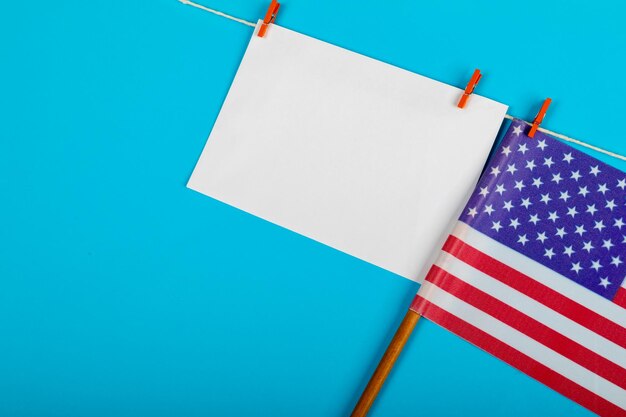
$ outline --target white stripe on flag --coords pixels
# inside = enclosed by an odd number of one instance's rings
[[[492,239],[464,223],[459,221],[451,234],[479,250],[490,257],[504,261],[509,266],[560,293],[574,301],[598,313],[621,326],[626,328],[626,310],[607,299],[591,291],[550,269],[512,249]]]
[[[524,314],[531,317],[585,347],[626,369],[626,350],[618,345],[562,315],[520,292],[487,275],[449,254],[443,251],[435,264],[446,271],[470,285],[502,301]]]
[[[620,407],[626,410],[626,396],[623,389],[539,343],[531,338],[443,290],[426,280],[420,289],[420,295],[432,303],[496,338],[540,363],[548,367],[582,387]]]

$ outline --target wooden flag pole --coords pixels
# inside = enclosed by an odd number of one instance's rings
[[[350,417],[365,417],[377,396],[388,375],[393,367],[421,315],[409,309],[386,350],[353,411]]]

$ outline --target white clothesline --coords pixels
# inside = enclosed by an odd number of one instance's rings
[[[607,150],[601,148],[567,136],[545,129],[540,127],[538,130],[542,132],[558,138],[565,141],[573,143],[578,145],[626,162],[626,156]],[[189,0],[178,0],[182,3],[217,15],[251,27],[256,27],[255,23],[241,19],[214,9],[209,8]],[[505,118],[511,120],[520,119],[506,113]],[[529,122],[523,121],[529,125],[533,124]]]
[[[212,9],[188,0],[179,0],[181,3],[195,7],[200,9],[217,15],[234,21],[251,27],[255,27],[256,25],[255,23],[244,20],[227,14],[214,9]]]

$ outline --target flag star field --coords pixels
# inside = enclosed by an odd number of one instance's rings
[[[606,298],[612,299],[626,276],[626,174],[539,132],[532,139],[525,135],[523,122],[515,121],[485,171],[459,220],[497,241],[508,246]]]

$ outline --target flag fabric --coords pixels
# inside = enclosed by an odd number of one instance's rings
[[[539,131],[532,139],[526,135],[527,128],[523,121],[514,120],[486,168],[454,228],[411,305],[411,309],[485,350],[601,416],[626,416],[626,236],[626,174]]]

